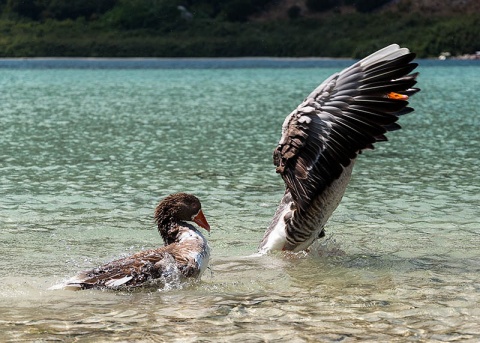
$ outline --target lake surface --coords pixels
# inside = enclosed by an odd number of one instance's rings
[[[389,134],[390,140],[361,155],[354,169],[353,179],[342,202],[327,225],[327,237],[307,255],[252,257],[283,193],[283,182],[273,169],[272,156],[284,118],[325,78],[352,62],[344,61],[244,59],[236,60],[6,60],[0,61],[0,271],[0,331],[4,342],[34,341],[255,342],[451,341],[478,342],[480,334],[480,62],[420,61],[419,93],[410,102],[417,111],[400,119],[403,129]],[[153,223],[153,209],[166,194],[182,191],[198,195],[212,228],[209,240],[212,250],[211,268],[199,283],[178,289],[128,292],[92,291],[50,291],[46,289],[79,271],[140,250],[159,246],[161,241]]]

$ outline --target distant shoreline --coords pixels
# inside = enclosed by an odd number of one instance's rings
[[[254,56],[241,56],[239,57],[0,57],[0,61],[36,60],[49,61],[49,60],[56,61],[62,60],[103,61],[111,60],[114,61],[119,61],[123,60],[127,61],[160,60],[158,61],[179,60],[191,61],[198,60],[225,60],[229,61],[238,60],[268,60],[291,61],[317,61],[340,60],[351,61],[356,59],[345,57],[272,57],[266,56],[262,57]]]
[[[263,68],[267,69],[308,68],[330,68],[338,71],[349,66],[358,59],[341,58],[309,57],[294,58],[290,57],[190,57],[168,58],[164,57],[156,58],[129,57],[125,58],[91,57],[29,57],[25,58],[0,58],[0,69],[6,70],[47,69],[96,69],[100,70],[131,69],[212,69],[256,69]],[[438,66],[480,66],[480,60],[458,59],[451,58],[446,60],[432,59],[417,59],[421,67]]]
[[[267,61],[290,62],[308,62],[341,61],[354,61],[359,59],[344,57],[286,57],[264,56],[249,56],[227,57],[79,57],[50,57],[0,57],[0,62],[5,61],[90,61],[95,62],[110,61],[114,62],[119,61],[129,61],[133,62],[152,61],[209,61],[213,60],[218,61]],[[448,60],[456,60],[460,61],[465,60],[480,60],[480,55],[470,54],[466,54],[464,55],[454,56],[443,59],[431,57],[429,58],[420,58],[420,60],[433,61],[439,60],[443,61]]]
[[[100,58],[64,57],[29,57],[25,58],[0,58],[0,68],[5,69],[48,69],[59,68],[82,69],[223,69],[234,68],[238,69],[257,68],[314,68],[323,67],[342,68],[351,64],[354,59],[342,58],[303,58],[263,57],[180,57],[176,58],[166,57],[155,58],[149,57],[145,58],[141,57],[114,58],[104,57]]]

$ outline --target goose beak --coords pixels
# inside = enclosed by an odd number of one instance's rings
[[[210,226],[207,221],[201,209],[192,219],[192,221],[193,221],[201,227],[210,232]]]

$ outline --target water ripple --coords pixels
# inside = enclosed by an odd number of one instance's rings
[[[327,238],[308,254],[244,258],[255,250],[283,192],[283,186],[270,161],[285,116],[333,69],[258,69],[132,70],[0,69],[1,126],[0,149],[0,219],[1,239],[0,330],[5,341],[104,341],[187,342],[210,341],[244,342],[465,341],[479,341],[480,259],[479,216],[480,187],[478,87],[479,66],[426,66],[421,69],[420,80],[422,91],[411,101],[417,112],[400,120],[404,129],[389,136],[391,141],[361,155],[345,198],[327,226]],[[46,292],[47,287],[83,269],[162,243],[151,218],[157,202],[169,192],[189,191],[199,195],[213,231],[208,238],[213,251],[211,268],[201,283],[178,290],[129,292]]]

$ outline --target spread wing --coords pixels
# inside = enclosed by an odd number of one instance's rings
[[[408,97],[420,90],[412,87],[416,84],[417,73],[410,74],[416,67],[417,63],[411,63],[416,56],[405,48],[401,48],[397,45],[391,45],[371,55],[329,78],[313,91],[286,119],[283,125],[281,139],[273,155],[276,170],[282,177],[297,209],[306,212],[313,199],[339,178],[345,167],[349,166],[359,153],[365,149],[373,149],[373,143],[387,140],[384,133],[401,128],[396,122],[399,116],[413,111],[408,105]]]

